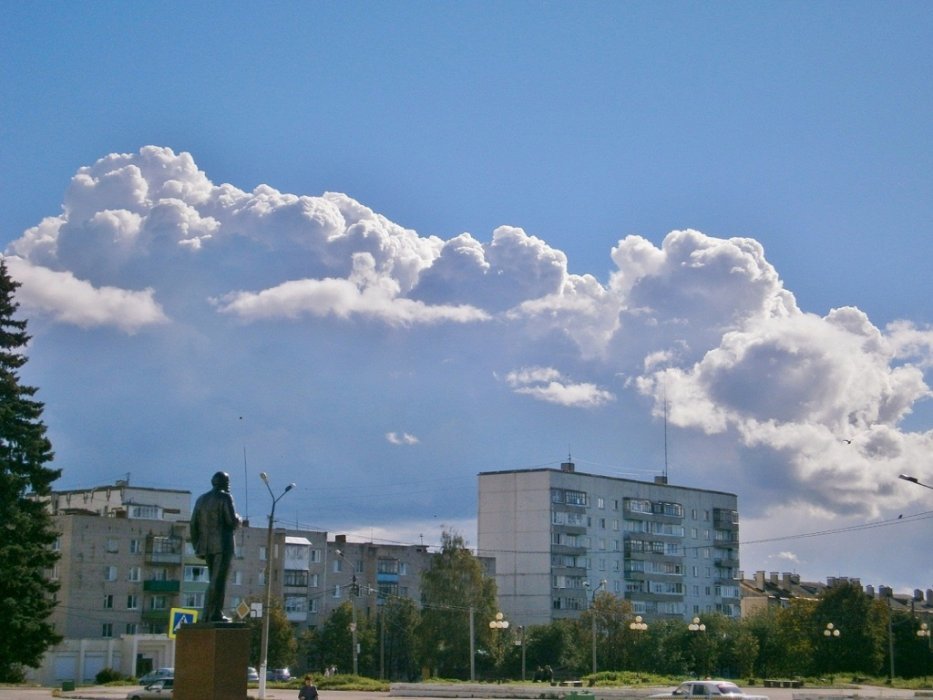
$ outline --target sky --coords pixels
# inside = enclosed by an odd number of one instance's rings
[[[297,484],[277,505],[277,522],[379,541],[436,544],[445,528],[476,544],[477,473],[558,465],[570,458],[580,472],[647,480],[666,472],[671,483],[738,494],[742,570],[796,572],[808,581],[843,575],[902,591],[933,588],[933,492],[897,477],[899,473],[933,485],[933,317],[929,277],[933,248],[933,7],[924,2],[283,2],[7,3],[0,26],[0,247],[32,336],[21,378],[38,389],[64,490],[129,480],[136,486],[206,491],[213,471],[228,471],[239,510],[260,525],[287,483]]]

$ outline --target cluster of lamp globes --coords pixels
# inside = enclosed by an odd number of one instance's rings
[[[833,637],[838,638],[841,634],[840,630],[833,625],[835,624],[831,623],[827,623],[826,627],[823,632],[824,636],[828,638]]]
[[[689,631],[700,632],[706,632],[706,626],[701,622],[699,617],[694,617],[688,627]]]
[[[490,621],[489,624],[490,629],[508,629],[510,624],[509,621],[505,620],[503,613],[497,612],[494,620]]]

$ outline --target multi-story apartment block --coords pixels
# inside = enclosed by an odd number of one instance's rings
[[[53,493],[48,503],[59,535],[55,546],[62,555],[50,575],[61,584],[51,622],[66,641],[51,654],[35,679],[50,683],[67,679],[88,681],[103,667],[115,667],[127,674],[139,675],[153,667],[172,665],[172,648],[168,636],[171,608],[202,609],[208,581],[207,565],[192,550],[189,531],[192,496],[191,492],[132,487],[124,480],[110,486]],[[327,532],[273,527],[270,553],[268,525],[257,527],[244,526],[235,533],[236,552],[228,579],[225,608],[233,618],[240,603],[265,601],[267,576],[271,576],[271,591],[296,629],[322,625],[333,610],[349,600],[359,615],[373,615],[392,595],[420,600],[420,579],[432,556],[424,545],[392,545],[350,542],[341,534],[328,543]]]
[[[565,462],[559,470],[547,468],[480,473],[479,478],[478,550],[481,556],[495,557],[500,609],[516,623],[532,625],[580,615],[600,589],[631,601],[634,611],[647,617],[689,617],[706,612],[718,612],[737,618],[740,613],[739,586],[735,576],[739,566],[738,510],[736,494],[670,485],[664,477],[648,482],[576,472],[573,462]]]

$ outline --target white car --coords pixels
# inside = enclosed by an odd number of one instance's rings
[[[685,682],[676,687],[673,691],[666,693],[653,694],[649,698],[680,700],[688,697],[713,699],[720,698],[727,700],[768,700],[768,697],[763,695],[747,694],[741,688],[731,681],[717,680],[698,680]]]
[[[127,696],[127,700],[146,700],[163,699],[167,700],[173,697],[173,678],[163,678],[148,685],[142,689],[130,692]]]

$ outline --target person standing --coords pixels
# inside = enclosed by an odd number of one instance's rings
[[[312,674],[305,674],[303,681],[303,685],[299,692],[298,700],[318,700],[318,692],[316,687],[314,684]]]
[[[198,556],[207,561],[209,580],[203,611],[203,622],[231,622],[223,613],[226,584],[234,551],[234,532],[242,521],[236,512],[232,496],[229,492],[229,474],[218,470],[211,479],[212,490],[201,495],[197,500],[192,514],[190,527],[192,544]]]

